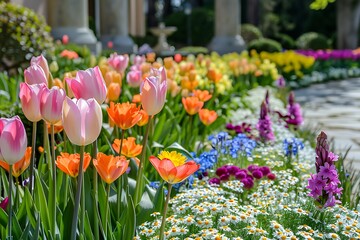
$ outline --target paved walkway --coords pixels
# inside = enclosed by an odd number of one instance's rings
[[[326,132],[329,138],[333,138],[335,142],[335,148],[337,153],[344,153],[350,146],[351,148],[347,158],[349,160],[353,160],[353,167],[360,170],[360,78],[352,79],[325,83],[313,85],[308,88],[296,90],[295,92],[296,100],[302,104],[303,112],[305,120],[305,125],[307,125]]]

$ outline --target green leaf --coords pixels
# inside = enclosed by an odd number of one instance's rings
[[[42,218],[42,224],[45,231],[51,230],[50,229],[50,225],[49,212],[45,194],[44,191],[43,186],[41,183],[41,179],[40,179],[38,174],[36,170],[35,172],[35,190],[34,194],[35,198],[34,197],[35,206],[37,210],[40,214],[41,220]]]
[[[26,203],[26,210],[27,216],[32,226],[33,226],[34,228],[37,223],[37,221],[33,213],[34,209],[33,200],[29,191],[28,188],[25,188],[25,192],[23,201]]]
[[[134,204],[131,196],[130,195],[128,189],[127,191],[126,198],[127,206],[123,212],[122,216],[121,217],[122,219],[126,219],[125,224],[123,224],[122,233],[122,238],[120,239],[133,239],[134,235],[135,235],[136,221],[136,216]]]
[[[0,225],[1,225],[5,228],[7,228],[8,222],[8,216],[6,212],[1,208],[0,209]]]
[[[92,232],[92,228],[90,223],[89,218],[87,211],[85,213],[85,219],[84,228],[86,239],[94,239],[94,236]]]

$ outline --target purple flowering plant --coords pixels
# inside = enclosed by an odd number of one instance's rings
[[[275,140],[275,137],[272,128],[272,124],[268,111],[268,107],[265,101],[263,101],[261,105],[260,113],[260,117],[256,126],[259,132],[259,137],[262,142],[270,142]]]
[[[341,203],[338,199],[340,199],[342,192],[342,188],[338,186],[340,183],[336,167],[334,162],[338,160],[338,156],[329,150],[329,146],[327,140],[327,136],[323,131],[317,136],[316,157],[316,173],[311,175],[308,181],[308,185],[307,187],[310,191],[309,196],[315,199],[315,202],[321,207],[332,207],[336,204]]]

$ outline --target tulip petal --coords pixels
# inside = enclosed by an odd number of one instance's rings
[[[68,137],[71,142],[77,145],[83,145],[83,140],[81,137],[81,114],[75,102],[73,101],[68,97],[66,97],[63,107],[62,123],[64,127],[64,129]]]
[[[98,137],[101,131],[102,123],[102,113],[101,108],[97,101],[94,100],[96,99],[89,99],[88,101],[88,105],[85,113],[82,113],[84,120],[84,127],[82,131],[84,131],[83,135],[84,135],[85,140],[85,144],[83,145],[87,145],[95,141]]]

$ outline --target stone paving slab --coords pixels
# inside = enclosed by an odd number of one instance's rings
[[[307,88],[295,90],[296,100],[301,103],[305,120],[304,124],[316,129],[325,131],[330,138],[334,138],[335,146],[335,150],[339,153],[345,153],[348,148],[352,147],[347,157],[348,161],[353,161],[353,168],[360,170],[360,78],[358,78],[313,85]]]

